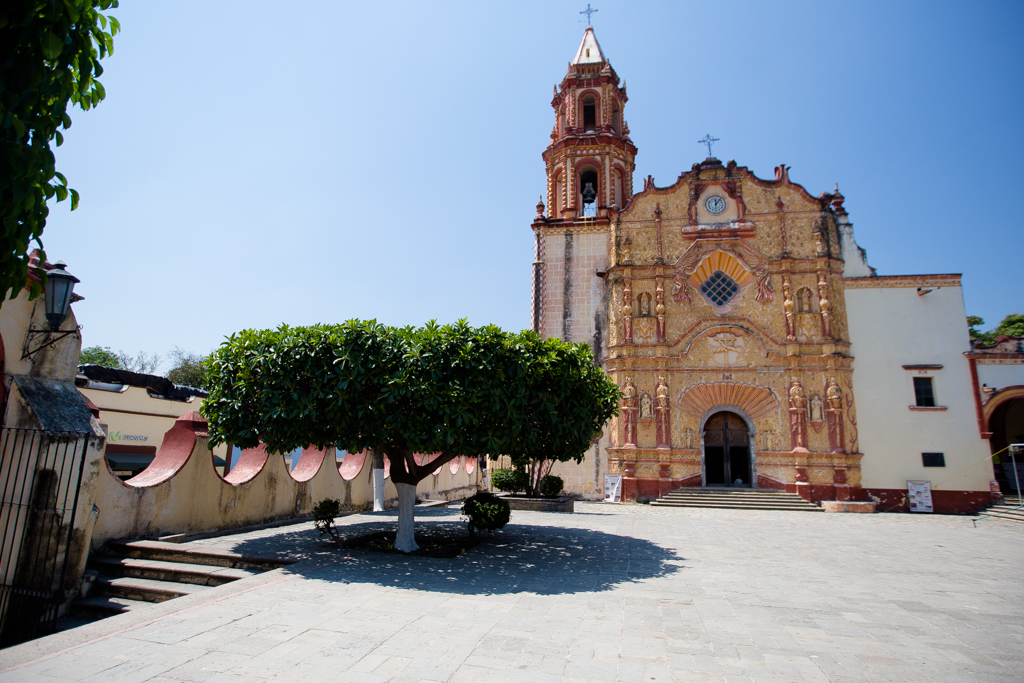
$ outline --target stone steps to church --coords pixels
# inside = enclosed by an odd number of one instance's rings
[[[733,509],[803,511],[813,512],[822,512],[822,508],[805,501],[796,494],[779,491],[771,491],[744,489],[732,489],[724,488],[676,490],[650,503],[655,506]]]
[[[1024,523],[1024,509],[1019,509],[1018,505],[994,505],[980,512],[977,519],[998,519]],[[993,517],[988,517],[991,515],[997,515]]]

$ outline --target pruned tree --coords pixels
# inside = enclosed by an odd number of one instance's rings
[[[79,196],[56,169],[51,143],[63,144],[62,131],[70,128],[69,103],[88,111],[106,97],[98,78],[103,72],[99,61],[113,51],[113,37],[120,28],[116,20],[100,12],[118,6],[117,0],[4,0],[0,5],[0,220],[0,303],[6,291],[16,297],[27,282],[29,253],[35,243],[42,251],[41,237],[48,213],[47,202],[55,197],[58,202],[71,198],[71,210],[77,208]],[[36,270],[41,282],[30,281],[33,297],[39,294],[47,276],[41,267]],[[40,264],[46,260],[45,253],[40,253]]]
[[[527,474],[527,495],[537,496],[542,481],[556,462],[581,462],[592,443],[600,436],[602,427],[618,410],[620,390],[595,363],[590,348],[584,344],[567,344],[555,339],[542,339],[535,335],[524,335],[522,339],[530,359],[526,378],[528,405],[524,418],[526,424],[504,453],[510,456],[514,466]]]
[[[391,477],[399,495],[399,522],[395,548],[408,552],[416,549],[413,530],[416,484],[455,457],[510,452],[551,440],[523,434],[544,420],[532,417],[531,406],[548,406],[553,396],[537,399],[530,394],[539,387],[533,367],[537,350],[549,348],[532,331],[514,335],[494,326],[471,328],[465,321],[443,326],[432,322],[421,328],[389,328],[372,321],[351,321],[339,325],[257,331],[249,330],[233,335],[213,354],[208,371],[210,395],[203,405],[213,444],[228,442],[247,449],[263,442],[271,451],[284,452],[309,444],[342,447],[354,452],[369,448],[382,451],[391,461]],[[581,454],[600,425],[592,422],[563,426],[572,436],[558,446],[565,451],[582,443]],[[549,354],[545,361],[555,365],[558,358],[578,359],[578,355]],[[595,413],[613,414],[615,400],[604,410]],[[428,460],[416,454],[434,454]],[[568,346],[555,340],[549,344]]]

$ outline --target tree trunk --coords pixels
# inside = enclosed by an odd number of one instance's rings
[[[411,552],[418,549],[414,536],[414,509],[416,497],[416,485],[396,482],[395,483],[399,499],[399,516],[395,548],[402,552]]]
[[[373,489],[373,511],[384,511],[384,492],[385,484],[384,461],[384,455],[382,451],[375,449],[371,449],[372,461]]]

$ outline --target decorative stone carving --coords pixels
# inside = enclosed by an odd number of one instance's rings
[[[794,378],[791,382],[789,390],[789,403],[791,447],[794,451],[798,448],[806,449],[808,444],[807,421],[807,402],[802,385],[798,379]]]
[[[621,307],[623,318],[624,343],[633,343],[633,301],[631,285],[631,281],[627,279],[624,281],[622,306]]]
[[[622,413],[624,429],[624,448],[636,448],[637,434],[637,391],[631,376],[627,376],[625,384],[622,390]]]
[[[665,325],[666,315],[666,308],[664,300],[664,295],[663,280],[659,277],[656,281],[655,306],[655,312],[657,317],[656,330],[656,337],[658,342],[666,342],[666,329]]]
[[[783,301],[786,323],[786,336],[788,341],[796,341],[795,325],[794,302],[792,294],[792,289],[788,275],[783,275],[783,291],[784,303]]]
[[[649,419],[653,417],[653,403],[650,394],[643,392],[640,397],[640,413],[639,415],[641,419]]]
[[[640,295],[640,316],[651,316],[651,297],[649,293],[644,293]]]
[[[828,284],[824,273],[819,273],[818,286],[822,334],[825,339],[832,339],[831,303],[828,297]]]
[[[763,451],[771,451],[775,450],[774,445],[774,431],[770,429],[763,430]]]
[[[685,428],[685,448],[690,449],[695,449],[695,431],[691,428]]]
[[[764,274],[758,279],[757,284],[758,292],[754,299],[761,302],[772,301],[773,299],[773,291],[771,286],[770,275]]]
[[[823,404],[821,398],[816,394],[812,394],[808,400],[809,408],[809,419],[813,422],[821,422],[824,420],[823,413]]]
[[[695,417],[701,417],[714,408],[726,405],[736,407],[742,410],[752,419],[756,420],[778,410],[778,402],[771,390],[762,386],[750,384],[741,384],[730,382],[716,382],[692,385],[683,391],[678,401],[680,409]]]
[[[835,378],[828,378],[826,399],[828,405],[826,412],[828,426],[829,444],[830,451],[834,453],[845,452],[844,424],[843,413],[843,398],[842,391]]]
[[[671,448],[670,410],[669,389],[664,377],[659,377],[656,389],[656,442],[658,448]]]
[[[744,338],[727,332],[711,333],[707,338],[708,348],[712,359],[710,365],[714,367],[746,367],[745,354],[746,348]]]
[[[622,254],[623,258],[622,260],[624,264],[632,264],[632,256],[631,252],[632,246],[632,242],[631,237],[627,235],[622,244]]]

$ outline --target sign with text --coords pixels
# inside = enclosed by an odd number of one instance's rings
[[[604,502],[621,502],[622,479],[622,475],[605,475],[604,480],[604,489],[605,491]]]
[[[931,481],[917,481],[907,480],[909,504],[910,512],[933,512],[931,489]]]

